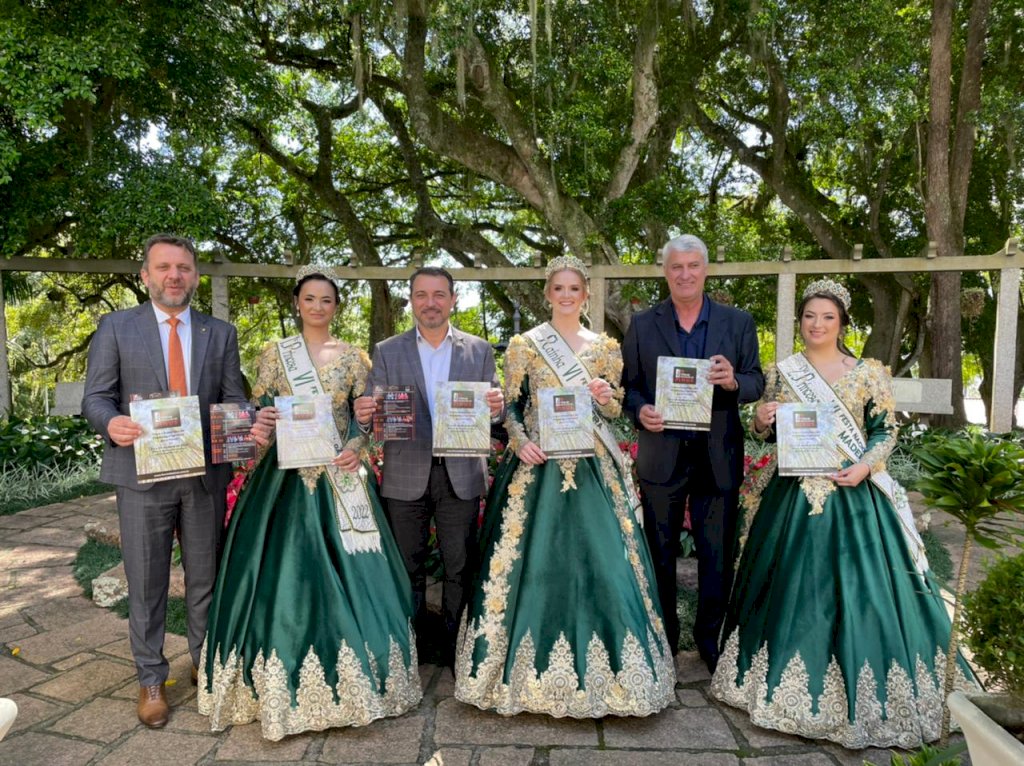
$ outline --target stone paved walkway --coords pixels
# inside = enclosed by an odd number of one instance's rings
[[[430,764],[434,766],[673,766],[680,763],[698,766],[861,766],[864,759],[888,766],[890,753],[878,749],[858,753],[753,728],[744,715],[709,700],[708,674],[694,652],[678,657],[677,703],[649,719],[558,720],[532,714],[506,718],[476,710],[454,700],[451,672],[429,664],[420,667],[426,695],[418,711],[364,727],[296,736],[275,744],[262,741],[256,723],[211,734],[206,719],[197,713],[185,639],[168,634],[166,652],[171,662],[171,721],[165,729],[152,731],[138,724],[135,714],[136,683],[127,638],[127,622],[84,599],[70,572],[78,548],[85,542],[84,523],[95,520],[116,524],[113,496],[99,496],[0,517],[0,696],[13,697],[21,710],[13,729],[0,745],[0,764],[15,766],[76,766],[80,764],[142,764],[146,766],[201,764]]]

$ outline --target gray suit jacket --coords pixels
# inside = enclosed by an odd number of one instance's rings
[[[155,484],[137,484],[134,448],[117,446],[108,438],[107,425],[114,416],[128,415],[132,394],[144,395],[169,389],[157,321],[151,304],[147,302],[135,308],[111,313],[102,317],[90,345],[82,413],[93,427],[106,440],[100,476],[107,483],[143,491],[151,489]],[[231,464],[212,465],[210,450],[209,404],[213,403],[246,401],[240,368],[237,336],[234,326],[191,309],[192,329],[190,378],[190,391],[199,397],[203,426],[207,468],[203,482],[210,493],[223,492],[231,476]]]
[[[432,457],[432,424],[422,368],[416,344],[416,332],[415,328],[379,343],[375,346],[367,392],[371,394],[375,386],[415,384],[417,392],[415,439],[408,441],[389,441],[384,444],[384,464],[381,494],[385,497],[408,501],[422,497],[427,490]],[[482,339],[453,328],[453,343],[449,381],[489,381],[495,388],[499,387],[492,348]],[[486,492],[487,467],[485,458],[456,458],[445,460],[450,481],[457,496],[465,500],[481,496]]]

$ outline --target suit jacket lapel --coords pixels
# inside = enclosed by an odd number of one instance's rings
[[[192,394],[197,394],[199,390],[199,384],[203,366],[211,335],[207,316],[191,310],[192,327],[190,376],[189,389]]]
[[[460,381],[464,379],[463,369],[465,353],[464,339],[463,334],[453,328],[452,333],[452,350],[448,381]]]
[[[722,346],[722,342],[726,328],[726,323],[724,319],[721,315],[721,307],[706,295],[703,298],[709,302],[708,325],[706,330],[705,345],[705,358],[709,358],[714,355],[720,353]]]
[[[150,302],[146,302],[136,309],[136,313],[138,321],[135,326],[142,338],[142,347],[145,351],[160,383],[162,390],[166,391],[168,387],[167,371],[162,349],[160,333],[155,313]]]
[[[672,352],[672,355],[677,357],[681,356],[681,351],[678,334],[676,328],[676,321],[674,308],[670,298],[660,304],[656,309],[656,324],[666,343]]]
[[[426,394],[426,385],[417,345],[417,340],[416,327],[406,333],[404,337],[404,344],[408,363],[414,372],[416,385],[421,403],[417,411],[424,413],[428,423],[431,419],[429,404]]]

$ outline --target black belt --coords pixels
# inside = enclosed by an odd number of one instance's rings
[[[432,466],[445,466],[445,458],[441,456],[432,456]]]

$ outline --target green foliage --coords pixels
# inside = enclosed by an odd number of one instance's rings
[[[93,466],[98,464],[103,448],[103,441],[83,418],[53,416],[48,418],[10,419],[0,422],[0,463],[7,470],[18,468],[26,469],[67,468],[75,466]]]
[[[952,559],[946,547],[930,529],[922,532],[921,536],[930,570],[930,576],[934,578],[941,587],[949,584],[953,575],[953,568]]]
[[[973,654],[973,659],[998,685],[1019,698],[1024,699],[1024,631],[1020,630],[1024,622],[1024,555],[999,558],[989,566],[985,578],[975,590],[965,596],[964,604],[963,633],[966,642]]]
[[[1024,514],[1024,487],[1019,480],[1024,464],[1024,448],[996,437],[987,437],[975,431],[962,436],[937,435],[929,438],[925,444],[912,451],[919,461],[924,475],[913,487],[922,494],[927,505],[948,513],[964,526],[968,536],[983,547],[996,548],[1002,543],[1020,544],[1022,532],[1018,523],[1006,516]]]
[[[677,609],[680,625],[680,635],[678,649],[682,651],[693,651],[697,648],[692,635],[694,622],[696,618],[698,591],[682,587],[678,590],[677,599]]]
[[[111,491],[112,487],[98,480],[99,468],[98,464],[82,464],[65,467],[43,466],[0,466],[0,515],[9,515],[27,509],[75,499]]]
[[[961,762],[960,754],[967,750],[966,742],[962,740],[942,749],[928,745],[924,745],[919,749],[913,752],[904,754],[893,752],[888,766],[960,766]],[[875,766],[870,762],[864,761],[865,766]]]

